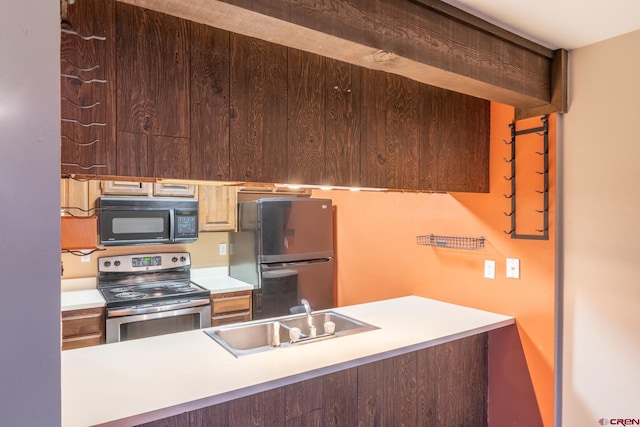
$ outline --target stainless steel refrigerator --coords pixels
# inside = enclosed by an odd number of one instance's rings
[[[259,319],[289,314],[296,311],[302,298],[306,299],[313,310],[335,307],[334,283],[333,220],[332,203],[330,199],[294,198],[265,198],[238,203],[238,231],[230,234],[230,276],[253,285],[253,319]]]

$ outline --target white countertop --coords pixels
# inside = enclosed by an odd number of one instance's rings
[[[65,291],[61,293],[61,311],[102,307],[105,306],[105,300],[97,289],[84,289],[86,290]]]
[[[191,269],[190,277],[191,281],[205,288],[210,290],[212,294],[241,291],[252,290],[254,286],[228,276],[228,267],[212,267],[208,268]]]
[[[236,358],[200,330],[191,331],[62,352],[62,410],[64,427],[85,427],[90,425],[129,426],[193,410],[366,363],[455,340],[515,323],[512,317],[454,305],[420,297],[406,297],[340,308],[335,311],[379,327],[377,330],[291,347],[280,348],[240,358]]]

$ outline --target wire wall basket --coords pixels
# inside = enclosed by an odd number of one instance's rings
[[[476,238],[472,237],[446,236],[430,234],[431,235],[425,235],[417,236],[417,245],[447,248],[469,250],[476,250],[483,249],[485,245],[485,238],[481,236]]]

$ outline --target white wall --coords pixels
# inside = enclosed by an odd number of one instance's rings
[[[60,426],[60,362],[59,201],[60,152],[59,1],[21,0],[3,3],[0,18],[0,426]]]
[[[563,119],[562,156],[564,230],[562,234],[564,249],[564,339],[562,411],[563,427],[596,426],[601,418],[640,418],[640,275],[640,30],[619,37],[572,51],[569,56],[570,109]]]

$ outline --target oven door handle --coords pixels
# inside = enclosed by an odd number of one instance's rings
[[[178,302],[170,304],[142,306],[128,307],[116,307],[107,309],[107,318],[126,316],[140,314],[147,314],[181,309],[206,305],[210,304],[210,298],[204,298],[206,299],[186,300],[181,300]]]

